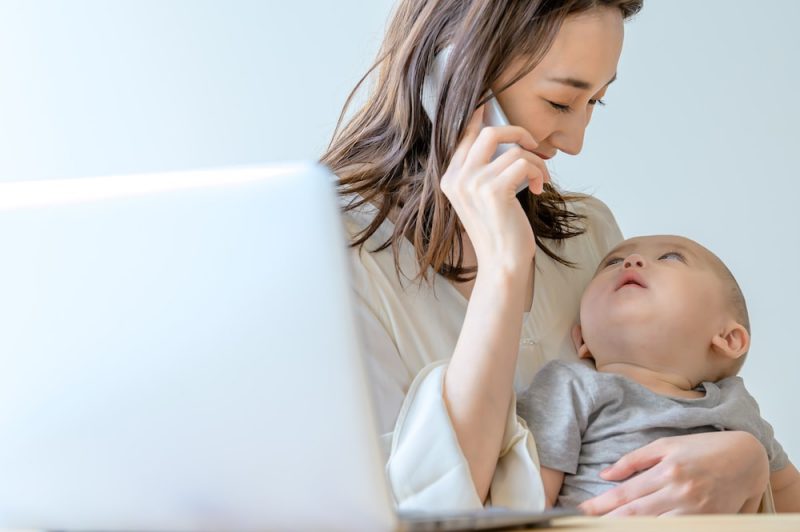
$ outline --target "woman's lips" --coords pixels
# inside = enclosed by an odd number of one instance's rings
[[[553,157],[556,154],[546,155],[536,152],[533,153],[537,155],[537,156],[544,160],[547,160]]]

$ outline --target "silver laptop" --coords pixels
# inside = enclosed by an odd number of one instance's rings
[[[0,527],[100,530],[376,530],[492,527],[544,523],[557,513],[531,514],[498,510],[446,516],[397,516],[386,482],[366,374],[351,311],[344,238],[330,173],[320,167],[303,163],[265,167],[0,184]]]

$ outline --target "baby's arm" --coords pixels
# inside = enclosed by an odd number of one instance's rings
[[[770,465],[770,483],[776,512],[800,512],[800,473],[787,457],[785,451],[776,439],[771,425],[761,417],[759,407],[755,399],[744,387],[739,378],[739,386],[731,389],[736,393],[736,411],[742,413],[742,425],[736,430],[746,430],[759,439],[767,452]],[[748,500],[741,512],[757,511],[760,499],[755,502]]]
[[[790,461],[785,467],[771,473],[770,479],[776,511],[781,512],[800,512],[800,473]],[[547,483],[545,487],[547,490]]]
[[[519,395],[517,405],[518,415],[526,422],[534,437],[540,461],[540,472],[548,507],[553,507],[557,502],[566,473],[575,473],[578,467],[581,445],[581,434],[586,428],[586,421],[593,410],[593,393],[586,388],[587,384],[581,377],[582,373],[576,363],[553,361],[548,363],[537,373],[528,389]]]
[[[564,472],[545,467],[541,467],[541,476],[544,486],[547,503],[547,508],[553,508],[558,498],[563,482],[564,476]]]

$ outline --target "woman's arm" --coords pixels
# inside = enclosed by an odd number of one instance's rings
[[[513,381],[523,317],[523,291],[518,288],[526,284],[525,278],[509,272],[477,277],[470,299],[461,334],[445,376],[444,387],[445,402],[460,446],[469,465],[476,491],[482,502],[486,500],[501,447],[507,412],[511,406],[513,395]]]
[[[770,477],[770,481],[772,488],[775,507],[778,512],[800,512],[800,474],[793,464],[789,463],[787,466],[772,473]]]
[[[486,500],[501,450],[506,419],[513,400],[513,380],[517,359],[526,296],[525,289],[532,274],[535,240],[531,226],[515,195],[519,185],[527,182],[534,193],[540,194],[549,175],[543,161],[531,152],[538,145],[528,131],[516,126],[482,128],[483,106],[473,115],[440,183],[441,190],[456,212],[475,253],[478,269],[462,329],[444,379],[444,400],[461,449],[467,461],[477,494],[482,501]],[[501,143],[515,143],[521,146],[509,150],[495,160],[490,160]]]
[[[626,455],[600,475],[607,480],[625,482],[599,496],[585,502],[580,506],[584,512],[596,515],[650,515],[704,513],[736,513],[745,507],[747,501],[760,496],[766,488],[769,477],[769,469],[766,451],[758,439],[744,431],[723,431],[662,438]],[[642,472],[630,479],[636,472]]]

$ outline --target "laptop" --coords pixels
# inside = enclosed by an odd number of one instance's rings
[[[425,530],[545,524],[560,512],[528,513],[494,509],[455,515],[397,515],[386,481],[367,376],[351,308],[344,235],[330,171],[308,162],[279,165],[125,176],[0,183],[0,472],[0,527],[97,530]]]

